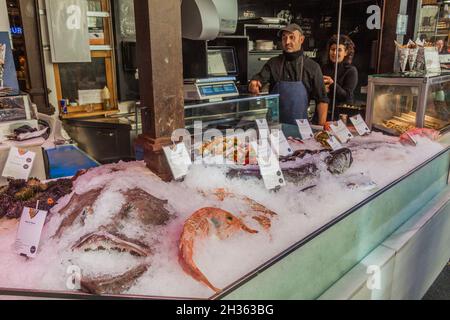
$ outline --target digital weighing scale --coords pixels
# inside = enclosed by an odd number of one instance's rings
[[[235,77],[216,77],[218,78],[196,79],[191,79],[185,80],[184,91],[184,97],[185,101],[202,101],[206,100],[213,101],[219,101],[225,98],[230,98],[239,96],[239,92],[237,87],[235,83],[236,79]]]

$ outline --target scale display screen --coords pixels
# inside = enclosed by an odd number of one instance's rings
[[[234,47],[209,47],[208,50],[208,72],[209,76],[213,76],[238,75],[238,68],[237,57],[236,52]]]
[[[206,97],[210,96],[223,95],[234,94],[238,92],[236,87],[232,84],[217,84],[213,85],[206,85],[199,87],[199,88],[201,95]]]

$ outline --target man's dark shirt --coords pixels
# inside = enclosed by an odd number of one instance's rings
[[[303,55],[303,51],[295,53],[285,53],[277,57],[270,59],[259,73],[252,78],[252,80],[258,80],[264,85],[270,83],[270,92],[278,81],[291,81],[293,82],[302,80],[305,86],[309,96],[309,99],[313,99],[318,103],[329,103],[329,101],[323,80],[323,75],[320,66],[313,60]],[[301,80],[301,59],[304,58],[303,75]],[[283,60],[285,60],[284,66],[282,67]]]

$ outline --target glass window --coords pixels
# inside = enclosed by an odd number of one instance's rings
[[[88,0],[88,10],[91,11],[103,11],[102,8],[102,1],[100,0]]]
[[[78,100],[78,90],[83,90],[102,89],[107,85],[106,70],[105,58],[92,58],[92,63],[74,63],[60,64],[59,67],[62,95],[64,99],[70,99],[71,103]]]
[[[93,45],[104,45],[105,43],[104,18],[94,17],[88,17],[88,25],[90,40],[90,44]]]

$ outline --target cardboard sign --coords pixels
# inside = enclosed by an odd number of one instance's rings
[[[36,209],[28,208],[24,208],[21,218],[15,244],[15,249],[18,254],[25,256],[29,258],[35,258],[37,254],[41,237],[42,232],[48,212]]]
[[[270,139],[272,148],[277,155],[284,157],[292,155],[294,151],[293,150],[291,146],[289,144],[284,134],[281,130],[274,130],[274,132],[270,135]]]
[[[342,143],[346,143],[353,138],[353,136],[344,123],[340,119],[337,126],[332,124],[330,126],[333,133],[338,140]]]
[[[359,135],[362,136],[366,135],[371,133],[371,132],[366,123],[362,117],[362,116],[358,114],[358,115],[355,116],[350,118],[350,119],[352,123],[355,127]]]
[[[184,177],[188,174],[190,166],[192,165],[192,161],[184,143],[180,143],[173,148],[169,146],[163,148],[165,155],[167,159],[174,178],[176,181]]]
[[[311,126],[308,120],[306,119],[301,119],[303,120],[298,120],[296,121],[299,128],[300,133],[303,140],[305,140],[312,139],[314,136]]]
[[[261,174],[263,178],[266,189],[271,190],[276,190],[286,185],[286,182],[282,170],[281,170],[279,161],[276,155],[272,151],[269,147],[265,147],[263,146],[259,147],[257,143],[253,142],[251,145],[254,150],[257,151],[257,158]]]
[[[33,165],[36,155],[34,152],[28,151],[14,147],[11,147],[8,158],[3,171],[2,176],[6,178],[12,178],[18,180],[28,180],[30,176]]]

